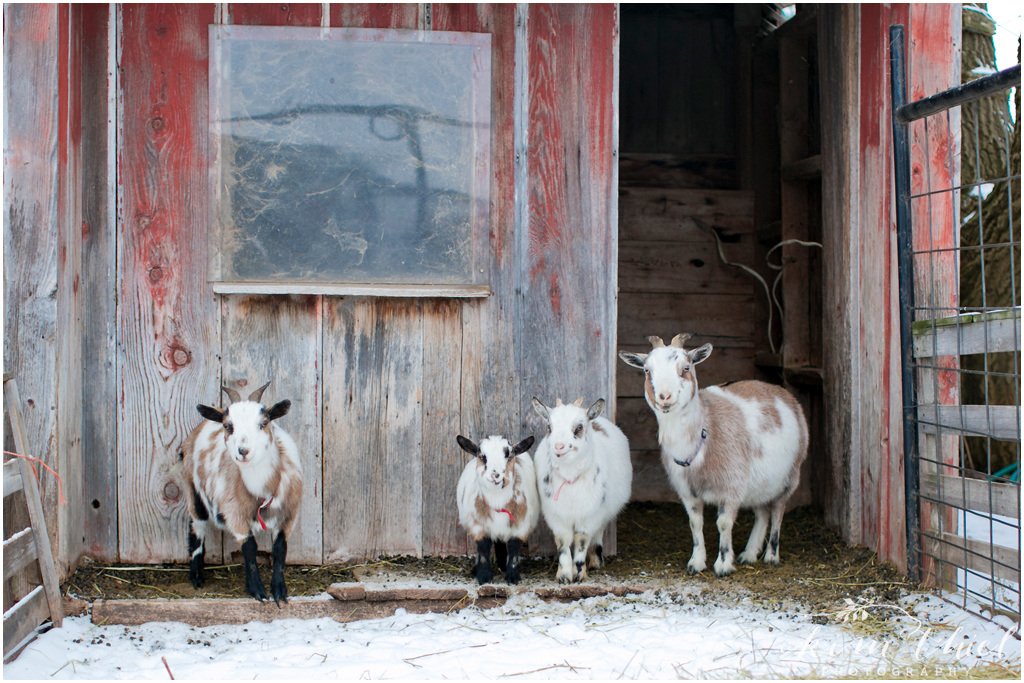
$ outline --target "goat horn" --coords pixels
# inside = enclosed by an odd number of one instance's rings
[[[573,404],[573,405],[578,407],[582,407],[583,403],[583,397],[579,397]]]
[[[556,403],[555,405],[556,407],[564,405],[560,397],[558,398],[556,398]]]
[[[259,402],[265,389],[266,389],[272,381],[269,381],[251,393],[248,399],[250,401]]]
[[[682,349],[685,341],[689,339],[692,335],[689,333],[680,333],[675,336],[672,340],[670,345],[678,348]]]
[[[653,348],[660,348],[665,346],[664,341],[660,337],[652,335],[652,336],[647,337],[648,341],[651,343]]]
[[[238,393],[234,390],[225,386],[222,386],[222,391],[227,394],[232,404],[240,401],[240,397]]]

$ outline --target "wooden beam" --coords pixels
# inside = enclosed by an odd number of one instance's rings
[[[4,613],[3,624],[3,648],[4,658],[31,633],[37,627],[47,619],[49,613],[45,593],[42,586],[38,586],[9,610]]]
[[[781,165],[781,176],[784,181],[803,181],[817,179],[821,178],[822,170],[822,156],[817,154]]]
[[[918,407],[918,419],[922,432],[926,434],[937,434],[940,427],[943,432],[956,432],[964,435],[989,437],[1001,441],[1020,441],[1020,406],[948,405],[939,405],[937,418],[935,405],[924,405]]]
[[[934,559],[959,567],[1019,584],[1020,580],[1020,550],[1007,548],[982,541],[968,539],[946,532],[939,534],[924,531],[923,536],[940,545],[932,546]]]
[[[261,602],[251,599],[123,600],[95,600],[92,606],[92,620],[94,624],[134,626],[153,621],[177,621],[200,627],[222,624],[243,624],[253,621],[265,623],[280,619],[313,619],[327,617],[343,623],[353,621],[391,616],[400,607],[411,613],[445,613],[474,605],[480,608],[490,608],[504,603],[504,599],[490,598],[481,599],[468,596],[458,599],[420,599],[397,595],[391,597],[372,595],[368,592],[366,598],[355,600],[293,598],[279,607],[271,601]]]
[[[48,605],[50,619],[58,628],[61,624],[63,615],[58,582],[50,538],[48,533],[38,485],[28,461],[24,458],[16,458],[23,482],[23,488],[40,567],[46,601]],[[22,453],[29,453],[19,407],[21,403],[16,380],[4,381],[4,401],[11,425],[16,451]],[[40,623],[36,622],[32,628]]]
[[[920,496],[934,502],[964,510],[970,510],[986,514],[993,514],[1020,519],[1020,484],[993,482],[982,479],[974,479],[963,477],[922,473],[920,483]]]
[[[1013,310],[966,314],[933,320],[919,320],[912,324],[914,358],[920,358],[987,353],[1019,351],[1021,347],[1020,331],[1021,313],[1019,308]]]
[[[3,581],[7,580],[37,559],[36,547],[30,529],[24,529],[3,542]]]
[[[241,283],[218,282],[212,284],[213,292],[219,294],[238,294],[311,295],[378,297],[392,297],[479,298],[491,296],[491,288],[487,285],[420,285],[388,284],[313,284],[291,283],[257,283],[253,282]]]

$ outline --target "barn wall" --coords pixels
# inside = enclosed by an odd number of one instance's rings
[[[59,575],[66,576],[80,555],[82,532],[81,495],[81,426],[82,366],[81,362],[82,278],[81,139],[80,74],[82,55],[80,37],[81,11],[77,6],[10,4],[4,6],[4,130],[4,253],[4,370],[18,381],[30,455],[42,459],[64,483],[62,500],[58,479],[39,467],[42,500]]]
[[[144,563],[186,558],[183,496],[170,475],[178,446],[198,420],[195,403],[219,404],[221,383],[246,391],[272,378],[265,400],[292,399],[292,409],[283,422],[301,446],[306,483],[302,515],[289,546],[289,562],[320,563],[389,553],[460,554],[470,551],[465,533],[456,526],[453,491],[466,459],[453,439],[458,432],[479,439],[491,433],[542,434],[528,402],[532,396],[609,398],[608,415],[614,416],[615,273],[615,55],[618,26],[615,6],[431,5],[429,15],[417,4],[332,4],[325,19],[321,4],[133,5],[121,7],[116,34],[120,44],[118,253],[116,475],[97,457],[96,488],[116,476],[117,546],[113,553],[109,529],[97,523],[89,552],[101,558]],[[488,32],[492,34],[491,297],[465,300],[213,294],[206,280],[208,54],[206,25],[218,22],[255,25],[319,25]],[[211,560],[229,560],[235,543],[223,538],[210,543]],[[554,549],[549,537],[534,541],[534,551]],[[614,553],[613,533],[604,547]]]
[[[829,227],[824,236],[826,331],[825,362],[827,378],[825,404],[827,446],[832,455],[826,509],[827,523],[841,529],[847,541],[877,550],[879,557],[906,568],[906,553],[897,274],[893,195],[888,28],[897,23],[908,25],[910,99],[937,92],[959,82],[959,5],[865,5],[861,6],[825,5],[820,7],[823,163],[825,224]],[[940,167],[948,157],[925,159],[921,142],[915,144],[913,164]],[[948,283],[957,281],[951,269],[943,276]]]

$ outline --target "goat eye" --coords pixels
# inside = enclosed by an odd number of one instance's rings
[[[260,427],[262,429],[266,429],[269,423],[267,420],[263,420],[262,422],[261,420]]]
[[[229,422],[224,424],[224,427],[228,435],[234,434],[233,433],[234,429],[233,424]]]
[[[574,437],[579,438],[580,437],[583,431],[583,424],[579,424],[574,427],[573,431]]]

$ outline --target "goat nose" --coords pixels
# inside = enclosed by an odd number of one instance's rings
[[[239,454],[244,457],[248,455],[249,451],[249,449],[244,447],[240,447],[238,450]]]
[[[659,397],[662,401],[666,401],[670,399],[672,395],[671,393],[659,393]]]

